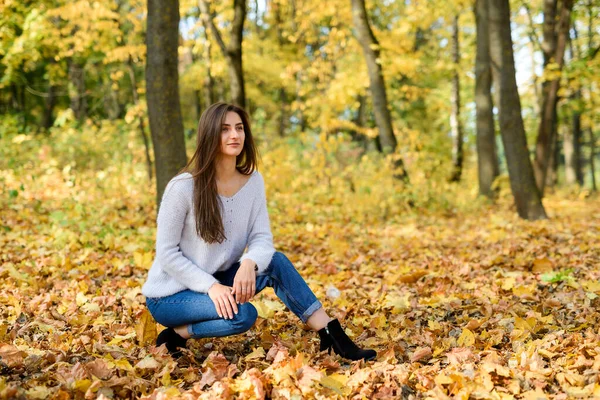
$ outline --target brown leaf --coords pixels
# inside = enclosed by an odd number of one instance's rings
[[[23,360],[27,353],[18,349],[18,348],[12,345],[4,343],[0,343],[0,356],[3,362],[7,364],[7,365],[12,368],[23,367]]]
[[[284,346],[278,341],[276,341],[271,347],[267,353],[266,357],[266,361],[271,361],[274,363],[276,363],[280,361],[288,356],[288,349]]]
[[[105,379],[109,377],[112,373],[111,369],[109,368],[108,364],[105,360],[101,359],[96,359],[92,361],[85,364],[84,367],[88,373],[95,376],[100,379]]]
[[[420,270],[412,273],[400,275],[397,279],[401,282],[404,283],[413,283],[417,282],[420,278],[428,274],[425,270]]]
[[[468,348],[454,348],[446,354],[449,363],[455,365],[459,365],[474,358],[473,352]]]
[[[201,380],[195,384],[194,385],[194,391],[201,393],[206,385],[210,386],[211,385],[218,379],[217,377],[211,368],[207,368],[202,374]]]
[[[551,261],[547,258],[538,258],[540,259],[536,259],[533,263],[532,272],[538,274],[550,272],[553,270],[553,265]]]
[[[432,356],[432,349],[429,347],[420,347],[415,350],[415,352],[411,355],[410,360],[412,362],[416,362],[421,360],[425,361],[431,358]]]
[[[206,360],[202,363],[203,368],[207,368],[211,369],[217,380],[219,380],[228,375],[228,370],[229,362],[224,355],[214,351],[209,354]]]
[[[146,357],[138,362],[135,366],[136,368],[147,369],[156,369],[160,367],[160,363],[159,363],[151,356],[146,356]]]

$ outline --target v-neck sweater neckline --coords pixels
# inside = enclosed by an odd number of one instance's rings
[[[257,170],[255,170],[250,176],[244,184],[240,187],[236,193],[231,196],[228,197],[218,193],[218,196],[229,201],[230,200],[234,199],[239,193],[243,191],[245,187],[247,187],[249,183],[257,173]]]

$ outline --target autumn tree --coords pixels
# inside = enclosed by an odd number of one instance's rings
[[[246,17],[246,0],[233,0],[234,17],[231,26],[229,43],[226,44],[219,29],[215,24],[213,14],[210,8],[210,4],[205,0],[200,0],[199,4],[205,27],[209,29],[228,64],[230,80],[230,87],[232,102],[242,107],[246,107],[246,99],[242,58],[243,27]]]
[[[511,187],[519,217],[532,220],[547,218],[535,180],[529,156],[523,122],[521,114],[521,104],[516,82],[516,76],[510,24],[510,10],[508,0],[489,0],[490,40],[490,56],[494,81],[498,92],[500,129],[505,150]]]
[[[146,39],[147,43],[146,92],[151,133],[155,156],[155,168],[157,180],[157,203],[159,206],[165,188],[168,182],[186,163],[186,156],[179,96],[178,75],[178,46],[179,4],[178,0],[163,1],[159,0],[147,0],[148,10]]]
[[[455,14],[452,20],[452,54],[453,68],[452,79],[451,98],[452,108],[450,118],[450,123],[453,140],[452,163],[452,172],[450,177],[450,181],[456,182],[460,180],[462,174],[464,153],[463,146],[463,129],[461,121],[460,81],[459,67],[460,57],[459,28],[459,14]]]
[[[479,193],[489,198],[493,197],[492,183],[499,174],[499,169],[495,138],[495,131],[493,115],[493,105],[491,93],[492,75],[490,62],[488,0],[477,0],[475,4],[476,28],[476,49],[475,82],[476,128],[476,137],[478,165]]]
[[[396,150],[397,142],[393,131],[386,90],[382,69],[380,63],[380,52],[379,43],[373,33],[369,23],[364,0],[351,0],[354,27],[356,31],[356,36],[362,48],[368,70],[373,107],[379,133],[380,144],[384,153],[392,153]],[[403,168],[402,158],[398,158],[395,165],[400,168],[400,176],[405,179],[407,175]]]
[[[573,7],[573,0],[562,0],[558,7],[558,0],[544,0],[544,21],[542,49],[544,57],[545,78],[542,85],[542,101],[539,128],[536,145],[534,168],[536,183],[541,195],[543,196],[546,180],[552,157],[556,150],[557,133],[556,124],[556,110],[562,70],[564,63],[564,56],[569,36],[569,30],[571,23],[571,11]]]

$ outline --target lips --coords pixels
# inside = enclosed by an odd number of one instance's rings
[[[233,143],[228,145],[232,146],[238,146],[241,144],[237,143]]]

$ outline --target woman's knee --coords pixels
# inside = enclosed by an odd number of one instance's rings
[[[238,334],[246,331],[250,329],[254,324],[258,316],[258,313],[255,307],[250,303],[244,303],[242,304],[238,304],[238,313],[234,315],[233,319],[228,320],[235,328]]]
[[[295,270],[295,268],[291,262],[283,252],[276,251],[273,256],[269,269],[272,275],[283,271],[292,269]]]

